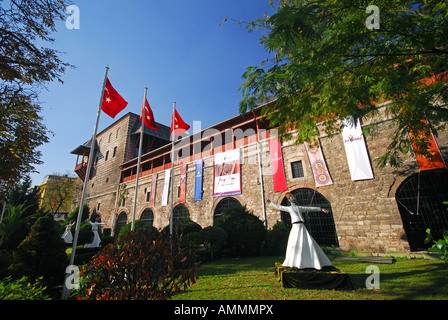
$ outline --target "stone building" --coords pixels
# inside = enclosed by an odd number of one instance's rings
[[[306,213],[306,224],[312,235],[321,246],[336,246],[344,250],[358,250],[376,252],[399,252],[420,251],[426,248],[423,242],[426,228],[430,228],[435,233],[448,229],[447,207],[441,203],[448,200],[448,172],[447,168],[420,171],[413,153],[404,156],[402,165],[399,169],[388,167],[378,169],[374,160],[383,154],[390,141],[390,137],[394,130],[390,120],[383,116],[372,119],[364,119],[362,126],[372,126],[372,134],[364,137],[373,172],[373,179],[353,181],[350,174],[343,140],[340,134],[329,137],[322,132],[319,138],[322,152],[333,184],[317,187],[305,145],[296,145],[293,140],[281,142],[281,152],[287,189],[295,195],[301,205],[326,207],[331,213]],[[266,205],[268,200],[286,204],[285,196],[286,190],[274,192],[272,161],[268,141],[276,135],[258,111],[236,116],[205,129],[199,128],[197,123],[193,124],[193,135],[184,136],[175,142],[174,171],[174,220],[188,217],[203,227],[213,225],[214,218],[222,213],[225,208],[238,202],[246,206],[270,228],[279,221],[288,224],[288,217]],[[133,214],[140,123],[138,114],[128,113],[98,134],[92,173],[87,186],[86,201],[90,208],[96,210],[111,233],[116,234],[122,226],[131,221]],[[171,148],[169,127],[159,124],[160,130],[156,131],[145,128],[135,217],[160,228],[168,226],[170,218],[170,202],[162,206],[165,171],[171,168]],[[215,156],[233,150],[240,150],[241,193],[223,196],[214,196],[214,186]],[[78,195],[74,205],[78,204],[90,146],[90,141],[71,151],[79,156],[75,171],[79,174]],[[201,200],[196,200],[196,160],[202,160]],[[447,159],[448,132],[443,132],[436,138],[442,157]],[[180,201],[181,168],[186,166],[185,201]]]

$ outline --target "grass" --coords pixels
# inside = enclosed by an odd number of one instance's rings
[[[366,279],[372,273],[366,274],[366,268],[371,264],[349,261],[333,261],[334,266],[343,272],[349,274],[355,289],[350,291],[332,290],[311,290],[283,288],[274,275],[274,263],[282,261],[283,257],[255,257],[251,258],[245,258],[223,259],[202,265],[198,273],[199,279],[185,291],[174,296],[173,300],[398,300],[448,300],[448,265],[442,262],[419,259],[398,259],[394,264],[376,264],[380,271],[380,289],[367,289],[365,285]]]

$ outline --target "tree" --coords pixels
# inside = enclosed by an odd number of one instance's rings
[[[13,262],[10,268],[16,274],[27,276],[34,280],[42,276],[42,280],[44,285],[51,289],[59,285],[63,282],[67,260],[67,256],[65,252],[66,246],[64,242],[59,235],[56,224],[52,216],[47,215],[38,219],[36,223],[34,224],[28,237],[22,242],[14,253],[13,258]]]
[[[25,176],[22,180],[6,190],[5,194],[3,196],[3,200],[8,204],[14,206],[25,205],[26,209],[23,215],[24,218],[34,214],[38,211],[39,205],[39,190],[35,187],[31,187],[32,182],[30,176]]]
[[[41,190],[42,194],[42,198],[41,209],[50,212],[54,214],[60,211],[65,212],[69,212],[71,206],[74,193],[76,185],[76,179],[68,176],[69,175],[59,175],[55,174],[50,176]]]
[[[448,117],[447,103],[448,99],[447,80],[448,34],[448,3],[444,1],[393,1],[379,0],[374,3],[379,12],[379,17],[368,9],[369,1],[292,0],[279,1],[274,5],[273,1],[268,2],[277,11],[271,16],[266,15],[248,23],[249,29],[258,28],[265,31],[259,42],[275,57],[263,61],[261,66],[250,66],[243,75],[244,82],[240,88],[242,95],[240,111],[245,112],[254,108],[269,96],[274,96],[276,100],[263,108],[263,112],[270,121],[272,126],[279,126],[279,133],[286,134],[291,127],[297,131],[297,142],[310,141],[318,133],[317,124],[322,125],[326,132],[331,135],[340,131],[339,120],[352,116],[355,121],[378,114],[380,102],[393,101],[385,106],[385,114],[393,120],[396,131],[385,153],[379,160],[378,165],[400,166],[401,154],[411,151],[408,133],[415,137],[420,136],[416,143],[420,154],[430,157],[427,146],[431,131],[436,135],[438,131],[445,128],[443,123]],[[377,18],[377,22],[377,27],[370,23]]]
[[[60,60],[58,51],[40,45],[54,42],[51,33],[55,31],[56,22],[65,18],[65,8],[69,1],[64,0],[46,0],[24,1],[11,0],[2,2],[0,9],[0,46],[2,50],[0,56],[0,153],[0,182],[3,186],[12,184],[17,181],[25,174],[35,170],[34,166],[41,163],[40,158],[41,152],[35,149],[47,141],[49,132],[43,123],[43,119],[40,115],[41,107],[37,99],[39,89],[44,88],[47,83],[54,80],[62,82],[61,76],[69,65]]]
[[[16,206],[11,205],[7,203],[5,213],[1,221],[0,228],[0,248],[9,251],[15,250],[18,246],[27,235],[29,231],[24,217],[27,208],[23,204]]]

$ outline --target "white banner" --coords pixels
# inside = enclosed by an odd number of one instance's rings
[[[361,126],[359,119],[356,126],[352,122],[354,121],[344,120],[343,123],[346,126],[343,128],[342,135],[344,144],[349,168],[352,180],[362,180],[373,179],[373,172],[371,166],[370,159],[367,150]]]
[[[214,155],[214,196],[224,196],[241,194],[241,179],[240,156],[240,149],[235,149],[227,152],[219,153]]]
[[[167,206],[168,202],[168,197],[170,182],[170,177],[171,169],[167,169],[165,172],[165,176],[164,180],[162,196],[162,206]]]

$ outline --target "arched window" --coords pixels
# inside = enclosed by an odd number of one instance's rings
[[[330,202],[321,194],[313,189],[302,188],[294,190],[291,192],[294,196],[299,206],[319,207],[327,209],[330,213],[318,212],[305,212],[303,216],[307,228],[311,235],[320,246],[339,246]],[[287,226],[291,226],[291,220],[289,214],[281,211],[281,216],[282,220]],[[280,205],[288,206],[290,205],[289,201],[285,197]]]
[[[152,210],[147,208],[147,209],[144,210],[140,218],[140,220],[144,222],[144,223],[148,225],[153,226],[154,218],[153,212]]]
[[[187,207],[183,204],[178,204],[173,210],[173,223],[175,223],[187,218],[189,218],[189,212]]]
[[[239,201],[236,199],[232,197],[227,197],[223,199],[217,204],[217,205],[214,211],[213,219],[214,223],[218,217],[221,216],[226,209],[237,205],[241,205]]]
[[[118,235],[122,227],[126,225],[127,223],[127,215],[125,212],[121,212],[118,216],[115,226],[114,234],[115,236]]]
[[[447,206],[442,203],[448,200],[448,170],[443,170],[435,170],[423,171],[415,174],[406,179],[398,188],[395,196],[411,251],[415,251],[426,250],[433,243],[425,244],[424,240],[426,236],[426,229],[429,228],[434,239],[438,240],[443,237],[443,231],[448,229],[448,215]]]

